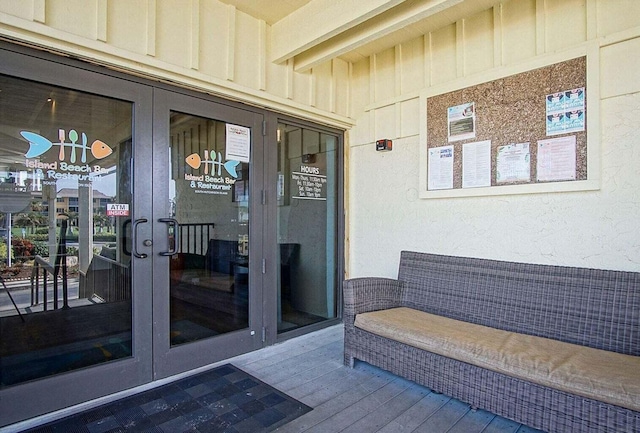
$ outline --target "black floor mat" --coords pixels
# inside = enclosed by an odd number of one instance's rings
[[[131,432],[175,433],[184,432],[204,433],[215,432],[235,433],[248,432],[269,432],[308,412],[312,409],[230,364],[226,365],[138,394],[29,430],[32,433],[100,433]]]

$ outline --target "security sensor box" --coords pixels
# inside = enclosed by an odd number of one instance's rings
[[[379,151],[391,151],[392,149],[392,140],[388,139],[382,139],[376,141],[376,150]]]

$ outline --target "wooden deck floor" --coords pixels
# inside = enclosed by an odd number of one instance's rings
[[[446,432],[451,433],[533,433],[538,431],[482,410],[473,411],[465,404],[362,362],[357,362],[354,370],[343,366],[343,327],[338,325],[255,352],[230,359],[231,363],[269,384],[312,407],[312,411],[278,429],[277,432],[307,432],[312,433],[347,432],[370,433],[376,432],[393,433],[423,432],[434,433]]]

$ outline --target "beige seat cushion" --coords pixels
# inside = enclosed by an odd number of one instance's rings
[[[640,412],[640,357],[626,355],[590,348],[549,339],[500,330],[447,318],[403,307],[360,314],[356,315],[355,326],[378,335],[399,341],[409,345],[461,361],[545,386],[630,409]]]

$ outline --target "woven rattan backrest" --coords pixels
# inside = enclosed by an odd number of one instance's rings
[[[633,355],[640,355],[640,273],[519,263],[483,259],[448,256],[402,251],[398,278],[403,282],[403,305],[428,312],[482,325]]]

